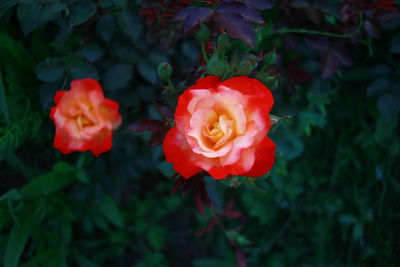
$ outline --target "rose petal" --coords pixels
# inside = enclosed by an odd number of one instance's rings
[[[269,112],[274,104],[273,96],[270,90],[263,84],[259,81],[255,79],[250,78],[243,76],[235,77],[224,81],[218,86],[225,86],[233,90],[236,90],[242,93],[243,95],[261,98],[263,103],[262,107],[266,107]]]
[[[254,177],[259,177],[264,175],[269,171],[271,170],[274,163],[276,146],[268,137],[265,137],[260,144],[256,147],[255,156],[255,160],[254,164],[251,169],[247,172],[242,174],[243,176]]]
[[[246,133],[242,135],[235,138],[232,142],[233,145],[232,148],[228,154],[219,158],[221,165],[224,166],[233,164],[239,161],[241,159],[240,158],[244,157],[242,152],[246,149],[252,146],[253,146],[255,137],[258,132],[256,123],[254,122],[250,122],[246,130]]]
[[[165,157],[167,162],[172,163],[174,170],[186,178],[189,178],[194,175],[201,171],[201,168],[195,165],[196,160],[196,156],[191,150],[185,136],[178,131],[177,127],[174,127],[169,130],[164,140],[163,147]]]

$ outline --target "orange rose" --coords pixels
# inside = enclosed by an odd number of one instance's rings
[[[118,111],[119,107],[118,103],[110,99],[104,98],[103,91],[99,83],[92,79],[72,80],[70,91],[57,91],[54,98],[56,106],[51,109],[50,117],[54,122],[56,126],[56,133],[53,146],[65,154],[75,151],[85,151],[90,150],[96,156],[111,149],[112,145],[112,131],[116,129],[121,123],[121,116]]]
[[[217,77],[209,76],[198,80],[196,84],[185,91],[178,99],[178,104],[174,115],[176,124],[168,133],[164,141],[164,153],[168,162],[172,163],[175,170],[184,177],[188,178],[203,170],[207,171],[211,176],[217,179],[222,179],[229,175],[238,175],[256,177],[266,174],[273,166],[275,155],[275,145],[266,135],[270,128],[271,123],[269,113],[274,103],[272,94],[260,81],[246,77],[236,77],[221,82]]]

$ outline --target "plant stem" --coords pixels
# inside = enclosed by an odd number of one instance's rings
[[[166,78],[167,85],[168,83],[168,88],[170,92],[176,92],[176,89],[173,84],[170,78],[168,78],[167,80]]]
[[[205,42],[202,42],[200,45],[201,49],[201,53],[204,60],[207,65],[208,63],[208,58],[206,49],[206,45]]]
[[[360,15],[360,22],[357,28],[354,32],[346,34],[338,34],[327,32],[319,31],[315,30],[301,29],[295,29],[283,28],[273,33],[276,34],[297,33],[304,34],[311,34],[320,35],[338,38],[347,38],[351,37],[360,32],[361,29],[363,24],[363,17],[364,16]]]

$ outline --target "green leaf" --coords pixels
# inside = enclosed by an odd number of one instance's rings
[[[17,267],[22,253],[24,249],[29,235],[31,230],[31,220],[26,216],[25,220],[21,220],[21,225],[16,224],[14,225],[8,238],[8,240],[4,258],[4,267]]]
[[[24,34],[27,35],[37,28],[40,24],[41,20],[41,16],[43,5],[38,3],[35,1],[24,1],[18,5],[17,10],[17,14],[20,25]]]
[[[99,266],[92,261],[91,261],[83,255],[78,253],[77,252],[75,259],[79,267],[97,267]]]
[[[11,8],[15,6],[18,2],[20,0],[3,0],[1,1],[0,2],[0,18]]]
[[[384,94],[386,95],[383,95],[379,98],[377,103],[379,111],[380,111],[383,116],[387,121],[391,121],[397,118],[398,114],[400,111],[400,102],[394,95],[388,94]]]
[[[400,33],[397,33],[392,39],[390,45],[390,51],[391,53],[400,54]]]
[[[127,11],[128,10],[124,10],[122,11],[117,13],[117,20],[120,27],[133,44],[137,43],[142,31],[142,25],[139,20],[135,13]]]
[[[4,84],[3,80],[2,71],[0,67],[0,109],[2,113],[7,124],[11,123],[10,122],[8,107],[5,92]]]
[[[98,21],[96,27],[97,34],[103,41],[108,42],[111,40],[115,32],[115,24],[113,16],[110,14],[109,14],[101,17]]]
[[[228,71],[228,65],[224,62],[220,60],[217,54],[218,53],[214,53],[212,57],[210,59],[207,65],[207,70],[208,74],[220,77],[224,76]]]
[[[117,64],[108,69],[105,75],[104,76],[104,87],[108,90],[117,90],[125,88],[127,86],[133,75],[133,70],[132,66],[124,64]]]
[[[35,69],[36,74],[39,79],[45,82],[52,82],[56,81],[62,77],[63,77],[64,72],[65,70],[63,61],[59,58],[48,58],[43,61],[39,63]]]
[[[72,68],[70,70],[72,80],[73,79],[77,79],[92,78],[97,80],[99,79],[99,75],[97,70],[92,63],[90,63],[84,60],[83,60],[76,62]]]
[[[232,267],[232,263],[226,261],[226,260],[215,258],[201,258],[203,259],[198,259],[192,262],[193,266],[196,267]]]
[[[95,43],[89,43],[82,48],[80,52],[80,55],[90,62],[93,62],[98,60],[102,57],[103,53],[102,48],[101,50],[100,46]]]
[[[7,200],[20,200],[21,198],[21,196],[18,190],[14,188],[12,189],[11,189],[2,195],[1,194],[0,201]]]
[[[156,70],[156,66],[153,65],[146,61],[140,61],[138,64],[138,71],[143,78],[149,82],[153,84],[157,83],[157,79],[158,81]]]
[[[122,216],[119,209],[112,198],[108,195],[104,195],[101,199],[99,204],[99,208],[105,218],[118,227],[123,227],[124,224]]]
[[[82,0],[77,3],[71,10],[71,14],[69,20],[69,24],[73,27],[84,23],[90,19],[96,12],[97,9],[95,4],[92,2],[88,0]]]
[[[265,66],[269,66],[275,64],[276,62],[277,56],[275,52],[273,51],[265,55],[264,60],[263,58]]]
[[[55,3],[50,3],[45,5],[42,10],[40,18],[41,20],[41,24],[43,24],[50,21],[55,19],[60,16],[61,11],[63,11],[68,6],[64,3],[58,2],[53,2]]]
[[[52,171],[46,173],[36,178],[26,185],[20,190],[22,196],[29,198],[39,197],[43,195],[48,195],[52,193],[56,192],[60,190],[71,183],[75,178],[74,172],[74,168],[68,164],[63,162],[59,162],[53,166]]]

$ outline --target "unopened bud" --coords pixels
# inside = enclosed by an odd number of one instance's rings
[[[203,24],[201,24],[199,28],[199,29],[196,34],[196,38],[199,42],[203,43],[210,39],[210,31],[207,26],[206,26]]]
[[[170,64],[166,63],[163,63],[159,64],[157,69],[157,73],[160,79],[165,80],[169,79],[171,77],[172,73],[172,68]]]

